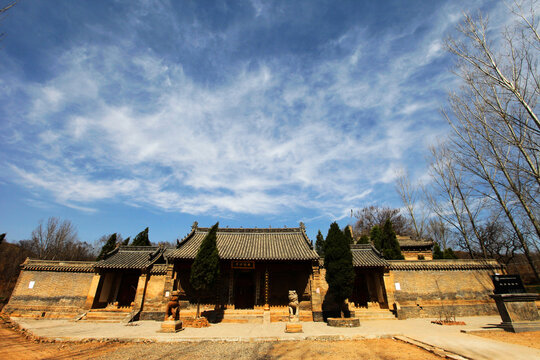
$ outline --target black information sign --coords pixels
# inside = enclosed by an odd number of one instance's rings
[[[495,288],[494,290],[494,294],[522,293],[526,293],[525,289],[521,280],[520,275],[492,275],[492,280]]]

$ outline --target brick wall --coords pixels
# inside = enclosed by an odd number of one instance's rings
[[[71,318],[76,315],[83,312],[83,308],[86,301],[91,282],[93,277],[93,273],[64,272],[48,271],[34,271],[22,270],[17,283],[9,302],[4,311],[15,316],[40,317],[67,318]],[[29,285],[33,282],[32,289]]]
[[[391,309],[393,301],[398,304],[398,318],[423,317],[469,316],[484,315],[494,315],[498,314],[494,301],[489,296],[493,291],[493,285],[490,276],[493,273],[489,270],[428,270],[400,271],[392,270],[386,282],[386,287]],[[400,290],[396,290],[396,283],[399,283]]]
[[[150,275],[147,282],[143,308],[141,315],[141,319],[145,320],[149,320],[149,319],[162,321],[164,317],[166,305],[169,299],[164,296],[165,288],[165,284],[167,279],[167,275]]]

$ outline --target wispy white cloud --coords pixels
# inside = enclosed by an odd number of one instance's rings
[[[411,27],[399,33],[386,33],[375,43],[365,38],[366,29],[353,28],[338,39],[329,39],[324,49],[346,47],[345,56],[323,58],[298,72],[288,57],[238,63],[223,79],[210,84],[196,80],[185,71],[183,63],[165,58],[149,49],[138,49],[127,36],[115,45],[92,44],[74,46],[58,55],[56,75],[40,83],[34,83],[15,77],[0,82],[0,88],[17,88],[25,93],[27,100],[12,100],[25,109],[20,124],[11,123],[10,148],[24,147],[23,153],[13,157],[4,168],[19,184],[48,192],[58,203],[92,212],[100,201],[117,201],[135,206],[148,205],[164,210],[195,214],[220,213],[276,214],[298,208],[313,209],[339,219],[347,216],[355,203],[375,195],[374,187],[391,184],[395,178],[395,170],[401,166],[420,167],[425,141],[440,136],[442,119],[434,119],[439,103],[424,94],[431,91],[444,92],[444,78],[436,75],[418,81],[417,75],[446,54],[440,49],[444,35],[457,19],[441,11],[424,26],[429,29],[414,48],[394,49],[395,45],[419,29]],[[241,30],[241,23],[220,34],[204,29],[194,31],[201,26],[195,19],[188,27],[193,48],[205,48],[217,38],[234,38]],[[147,26],[139,19],[154,11],[168,11],[148,7],[129,17],[128,26],[138,29]],[[266,16],[264,5],[254,0],[254,16]],[[172,19],[175,27],[185,26]]]

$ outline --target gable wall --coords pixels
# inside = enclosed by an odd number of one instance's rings
[[[71,318],[83,312],[83,310],[94,274],[90,273],[65,272],[45,271],[34,271],[22,270],[12,295],[4,311],[14,316],[37,317]],[[34,281],[34,287],[29,289],[29,282]]]

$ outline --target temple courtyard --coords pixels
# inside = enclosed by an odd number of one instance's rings
[[[285,322],[262,324],[241,324],[219,323],[206,328],[187,328],[177,333],[159,333],[161,321],[139,321],[131,324],[42,319],[36,320],[12,318],[12,323],[25,330],[21,333],[7,328],[6,324],[1,327],[3,343],[0,353],[0,358],[34,359],[39,358],[85,358],[126,359],[143,357],[147,359],[174,358],[263,358],[267,359],[282,358],[344,358],[391,359],[434,359],[443,357],[459,359],[540,359],[540,332],[515,334],[502,332],[493,327],[501,321],[499,316],[458,318],[467,325],[442,326],[430,323],[434,319],[380,320],[362,321],[360,328],[335,328],[319,322],[302,322],[303,333],[292,334],[284,332]],[[27,340],[22,334],[26,334],[31,340]]]

